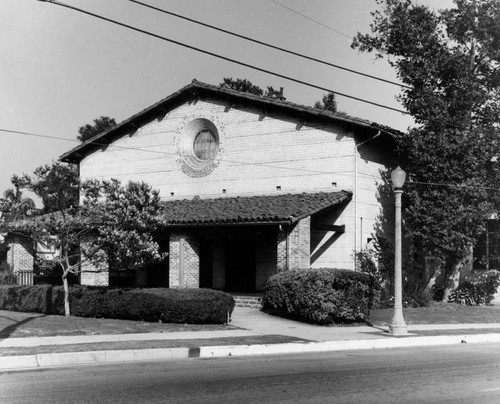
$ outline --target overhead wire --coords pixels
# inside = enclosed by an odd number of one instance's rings
[[[271,2],[288,10],[291,12],[303,17],[304,18],[317,24],[346,38],[351,40],[354,39],[350,36],[321,22],[310,17],[294,9],[279,2],[274,0],[270,0]]]
[[[348,68],[319,59],[306,55],[265,42],[212,25],[160,8],[143,2],[138,0],[128,0],[131,2],[156,11],[172,16],[221,32],[242,39],[279,51],[286,53],[308,60],[342,70],[386,83],[404,88],[410,89],[412,87],[376,76],[361,72],[357,70]]]
[[[239,165],[260,166],[270,168],[290,170],[301,172],[321,174],[331,174],[337,177],[340,176],[347,176],[346,172],[338,173],[340,172],[312,170],[296,167],[292,167],[280,166],[272,164],[262,163],[253,163],[246,161],[229,160],[225,159],[222,161]],[[466,185],[447,183],[422,182],[411,180],[406,185],[422,185],[441,186],[457,188],[463,188],[487,190],[498,192],[500,192],[500,189],[490,187]],[[176,153],[171,153],[155,150],[142,149],[142,148],[113,145],[106,143],[100,143],[97,141],[92,141],[90,144],[101,147],[113,148],[120,150],[131,150],[163,155],[174,157],[178,157]],[[20,131],[0,128],[0,132],[10,133],[42,138],[47,138],[55,140],[69,141],[75,143],[81,143],[79,140],[47,135],[39,134],[31,132]],[[352,157],[352,155],[347,155],[335,156],[336,158],[347,157]],[[369,174],[357,173],[367,177],[371,177]],[[154,132],[158,134],[162,132]]]
[[[174,40],[164,36],[156,34],[110,18],[102,16],[86,10],[54,0],[44,0],[48,3],[53,4],[70,9],[105,21],[126,28],[139,32],[146,35],[172,43],[183,47],[245,67],[271,75],[293,82],[323,91],[335,94],[339,96],[361,102],[395,112],[407,115],[410,115],[407,111],[358,97],[343,93],[321,86],[317,85],[282,74],[240,61],[205,50],[179,41]]]
[[[456,124],[453,122],[448,122],[423,116],[417,114],[413,114],[407,111],[372,101],[359,97],[353,96],[297,79],[243,62],[233,59],[202,49],[147,31],[91,12],[54,0],[39,0],[74,10],[82,13],[144,34],[159,39],[205,54],[242,66],[284,79],[293,82],[324,91],[335,94],[339,96],[354,100],[395,112],[410,116],[428,122],[437,122],[446,126],[462,130],[466,129],[464,126]]]
[[[319,174],[336,174],[329,171],[314,170],[296,167],[288,167],[265,163],[256,163],[225,159],[224,161],[232,164],[239,165],[261,166],[269,168],[273,168]],[[134,147],[130,147],[114,145],[110,145],[109,143],[102,143],[97,140],[87,143],[95,146],[111,148],[121,150],[131,150],[174,157],[178,157],[178,155],[174,153],[170,153],[163,151],[145,149]],[[75,139],[69,139],[61,137],[52,136],[39,134],[31,132],[27,132],[0,128],[0,132],[19,134],[29,136],[43,138],[48,138],[57,140],[61,140],[79,143],[81,144],[81,142]]]
[[[474,189],[489,190],[499,192],[500,190],[500,189],[491,187],[479,186],[467,185],[461,184],[439,183],[432,182],[428,182],[409,180],[408,185],[412,184],[421,185],[443,186],[444,187],[463,188],[468,189]]]

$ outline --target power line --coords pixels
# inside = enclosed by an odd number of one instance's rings
[[[0,131],[3,132],[18,134],[35,137],[44,138],[67,141],[72,142],[77,142],[76,140],[59,137],[47,135],[38,134],[29,132],[19,131],[7,129],[4,129],[0,128]]]
[[[129,1],[150,9],[188,21],[229,35],[255,43],[273,49],[299,57],[308,60],[332,67],[369,78],[404,88],[411,89],[411,87],[403,84],[365,73],[338,65],[306,55],[280,47],[236,33],[205,23],[199,21],[164,9],[159,8],[137,0],[129,0]]]
[[[350,36],[325,24],[310,17],[296,10],[274,0],[269,0],[275,4],[280,6],[290,11],[291,12],[303,17],[304,18],[317,24],[346,38],[351,40],[354,39]]]
[[[481,186],[462,185],[458,184],[446,183],[422,182],[418,181],[411,181],[407,183],[410,184],[424,185],[439,186],[457,188],[474,189],[489,190],[499,192],[500,192],[500,189],[496,188]]]
[[[440,119],[434,119],[416,114],[411,114],[410,112],[385,105],[357,97],[342,93],[323,87],[268,70],[217,54],[165,37],[138,28],[82,9],[53,0],[38,0],[62,6],[97,18],[144,34],[150,36],[193,50],[239,65],[268,74],[276,76],[293,82],[324,91],[333,93],[340,96],[389,110],[430,122],[444,123],[446,126],[462,130],[467,129],[466,127],[448,121],[444,121]]]
[[[246,161],[228,160],[224,158],[224,162],[241,165],[258,166],[279,169],[291,170],[301,172],[321,174],[331,174],[337,177],[340,176],[347,176],[346,172],[321,171],[317,170],[310,170],[302,168],[279,166],[273,164],[261,163],[253,163]],[[411,185],[421,185],[440,186],[456,188],[477,189],[500,192],[500,189],[491,187],[464,185],[449,183],[424,182],[411,180],[406,184]],[[177,154],[154,150],[151,150],[134,147],[128,147],[113,145],[93,141],[89,143],[101,147],[113,148],[121,150],[131,150],[163,155],[174,157],[178,157]],[[0,128],[0,132],[10,133],[41,138],[46,138],[55,140],[59,140],[76,143],[82,143],[75,139],[70,139],[66,138],[40,134],[31,132],[20,131]],[[352,155],[346,155],[336,156],[336,158],[347,157],[352,157]],[[370,178],[372,176],[362,173],[357,173]],[[154,132],[157,133],[165,133],[163,132]]]
[[[342,175],[329,171],[312,170],[303,168],[281,166],[267,163],[255,163],[243,161],[223,159],[224,162],[240,165],[259,166],[270,168],[288,170],[311,173],[318,174],[327,174]],[[178,157],[178,155],[174,153],[170,153],[156,150],[151,150],[134,147],[129,147],[113,145],[106,143],[101,143],[97,141],[92,141],[88,143],[99,147],[106,147],[110,149],[130,150],[163,155],[171,157]],[[1,128],[0,127],[0,132],[12,133],[35,137],[67,141],[81,143],[77,140],[69,139],[60,137],[45,135],[29,132],[19,131]]]
[[[275,72],[246,63],[230,58],[202,49],[150,32],[106,17],[63,3],[61,3],[55,0],[42,0],[52,4],[59,5],[105,21],[120,26],[142,33],[146,35],[172,43],[192,50],[218,58],[242,66],[281,78],[290,81],[300,84],[323,91],[333,93],[339,96],[382,108],[407,115],[411,115],[406,111],[358,97],[335,91],[325,87],[320,86],[287,76],[283,74]]]

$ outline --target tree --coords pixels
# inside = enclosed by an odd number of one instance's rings
[[[332,112],[337,112],[337,102],[334,93],[328,93],[323,96],[322,101],[318,101],[314,104],[314,108],[325,110]]]
[[[252,84],[249,80],[245,79],[239,79],[239,78],[235,80],[231,78],[224,78],[223,81],[218,85],[222,88],[228,88],[236,91],[254,94],[259,96],[263,96],[264,92],[261,88],[257,86]]]
[[[281,100],[285,100],[285,97],[283,95],[283,87],[281,87],[279,91],[274,89],[272,86],[268,86],[265,91],[260,87],[255,85],[246,79],[240,79],[224,78],[222,83],[218,84],[222,88],[229,88],[233,90],[246,93],[250,93],[256,95],[271,98],[276,98]]]
[[[26,176],[21,176],[13,175],[11,178],[12,187],[3,192],[3,198],[0,198],[0,217],[7,221],[18,220],[28,217],[34,214],[35,208],[35,202],[30,198],[23,197],[23,189],[26,189],[28,185],[28,181]]]
[[[498,168],[492,167],[491,160],[500,154],[500,3],[496,0],[454,0],[455,7],[446,10],[434,11],[425,6],[414,4],[409,0],[377,0],[382,9],[373,13],[372,34],[358,34],[353,43],[353,47],[365,52],[375,52],[378,57],[387,57],[390,64],[395,68],[402,83],[409,87],[402,90],[399,99],[406,109],[415,119],[417,125],[399,138],[399,148],[407,157],[404,167],[410,174],[412,181],[406,192],[405,213],[406,232],[412,239],[417,249],[442,258],[445,272],[444,299],[457,286],[461,267],[468,258],[478,233],[484,229],[484,222],[487,216],[498,209],[498,193],[491,193],[488,189],[499,188]]]
[[[153,239],[152,233],[156,230],[161,223],[161,208],[159,193],[144,182],[130,182],[125,186],[121,186],[120,181],[113,179],[109,181],[90,180],[83,184],[84,199],[81,211],[85,218],[92,223],[97,224],[94,230],[95,236],[92,241],[84,246],[84,252],[86,256],[91,257],[102,255],[104,259],[93,260],[94,266],[104,263],[112,269],[139,269],[148,263],[158,261],[163,258],[159,252],[159,246]]]
[[[51,165],[40,166],[36,168],[32,177],[27,177],[27,181],[26,186],[41,198],[44,206],[43,211],[45,213],[55,212],[64,210],[73,206],[77,206],[79,198],[79,181],[77,167],[74,165],[67,165],[56,162]]]
[[[86,264],[90,263],[97,271],[109,268],[121,268],[138,269],[150,262],[154,262],[162,259],[158,245],[153,239],[151,233],[159,226],[161,209],[159,193],[144,183],[129,182],[126,186],[122,186],[118,180],[102,181],[91,180],[80,185],[84,198],[81,206],[73,205],[38,217],[7,225],[4,230],[28,235],[33,239],[55,249],[56,253],[55,263],[61,268],[63,285],[65,293],[65,315],[70,316],[68,275],[81,273]]]
[[[93,124],[87,124],[79,128],[78,132],[80,135],[76,138],[82,142],[83,142],[88,140],[99,134],[116,125],[116,119],[105,116],[100,117],[93,120]]]

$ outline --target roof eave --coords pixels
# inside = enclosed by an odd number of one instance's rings
[[[81,161],[89,151],[108,146],[112,141],[113,137],[122,135],[128,131],[138,127],[147,120],[162,113],[167,113],[174,105],[181,104],[187,100],[205,94],[221,96],[234,100],[240,100],[266,107],[272,110],[290,111],[319,119],[325,119],[340,122],[375,131],[380,131],[387,134],[393,139],[396,135],[396,130],[389,131],[386,127],[356,118],[329,112],[301,105],[275,99],[215,86],[193,80],[194,81],[165,98],[94,137],[82,143],[59,157],[60,162],[77,163]]]
[[[225,227],[258,226],[270,226],[289,225],[293,224],[292,218],[287,220],[275,221],[261,221],[247,222],[243,221],[239,222],[200,223],[171,223],[163,224],[162,227],[167,228],[176,228],[180,227],[185,228],[192,227],[190,228],[199,227]]]
[[[305,218],[313,215],[320,212],[324,211],[324,210],[333,208],[345,202],[349,202],[352,198],[352,193],[347,191],[341,191],[345,194],[335,199],[336,200],[329,204],[318,208],[312,211],[296,217],[291,218],[291,224],[293,224]]]

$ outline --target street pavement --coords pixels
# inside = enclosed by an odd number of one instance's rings
[[[396,337],[388,335],[386,327],[354,326],[320,326],[298,322],[270,315],[252,308],[235,308],[230,324],[239,329],[208,331],[103,335],[65,336],[14,338],[6,338],[0,341],[0,348],[19,347],[29,347],[109,342],[132,341],[173,340],[179,341],[178,348],[161,348],[114,350],[105,350],[86,352],[43,353],[30,355],[0,357],[0,370],[22,369],[97,363],[105,363],[161,360],[187,358],[209,358],[256,355],[303,353],[352,350],[394,348],[492,342],[500,342],[500,323],[490,324],[444,324],[408,325],[408,336]],[[193,348],[182,347],[182,340],[211,339],[215,338],[259,336],[260,335],[283,335],[302,339],[307,341],[272,344],[208,346]]]
[[[177,360],[46,368],[42,371],[0,372],[0,400],[1,404],[76,403],[213,403],[217,404],[230,403],[287,403],[406,404],[467,403],[498,404],[500,400],[500,344],[463,344],[445,346],[396,349],[253,356],[232,358],[216,358],[208,360]]]

